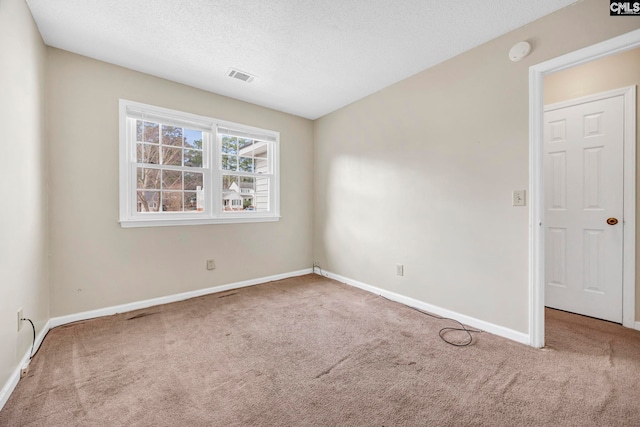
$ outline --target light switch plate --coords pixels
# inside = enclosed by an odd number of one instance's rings
[[[514,190],[512,194],[512,200],[513,206],[525,206],[526,204],[526,190]]]

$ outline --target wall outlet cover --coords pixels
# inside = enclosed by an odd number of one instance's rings
[[[23,319],[24,317],[22,308],[20,308],[17,312],[17,331],[20,332],[22,328]]]

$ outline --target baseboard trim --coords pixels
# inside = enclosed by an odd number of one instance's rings
[[[527,345],[531,344],[530,335],[520,332],[471,317],[418,300],[357,281],[325,270],[320,270],[314,267],[314,273],[321,275],[375,294],[380,295],[396,302],[441,316],[457,320],[466,325]]]
[[[50,327],[52,328],[66,324],[89,319],[121,313],[184,300],[205,295],[246,287],[264,283],[313,273],[312,268],[254,279],[222,285],[161,297],[135,302],[129,303],[68,315],[56,317],[50,319]]]
[[[53,328],[66,324],[78,321],[116,314],[168,303],[180,301],[209,294],[251,286],[259,284],[313,273],[313,269],[309,268],[296,271],[233,283],[177,294],[130,303],[68,315],[50,318],[37,336],[34,346],[34,353],[39,349],[48,331]],[[3,387],[0,391],[0,410],[4,407],[10,396],[19,382],[21,370],[24,365],[28,363],[30,355],[30,348],[21,360]]]
[[[31,347],[29,347],[3,387],[0,391],[0,410],[2,409],[15,389],[19,381],[22,368],[24,366],[29,362],[31,355]],[[38,350],[50,328],[50,321],[48,321],[37,335],[34,344],[33,349],[34,355]]]
[[[635,330],[639,330],[640,332],[640,321],[636,321],[634,324],[634,328]]]
[[[121,313],[184,300],[196,297],[255,285],[259,284],[313,273],[319,274],[320,270],[315,268],[309,268],[296,271],[243,281],[156,298],[63,316],[50,318],[35,339],[34,352],[39,349],[45,336],[50,329],[66,324],[89,319]],[[529,335],[445,309],[408,297],[372,286],[322,269],[323,276],[324,276],[384,297],[411,307],[417,308],[441,316],[455,319],[467,325],[525,344],[530,344]],[[28,350],[14,371],[0,391],[0,410],[3,408],[20,379],[21,368],[28,362],[30,355]],[[636,322],[636,329],[640,330],[640,322]]]

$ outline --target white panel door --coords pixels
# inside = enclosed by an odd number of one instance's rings
[[[550,307],[620,323],[622,322],[623,198],[623,95],[557,109],[545,109],[544,130],[545,252],[545,305]]]

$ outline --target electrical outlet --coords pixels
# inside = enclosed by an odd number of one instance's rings
[[[397,264],[396,267],[396,272],[397,276],[403,276],[404,274],[404,266],[401,264]]]
[[[214,270],[216,268],[215,261],[214,259],[210,259],[208,260],[207,261],[207,270]]]
[[[21,307],[17,312],[17,331],[20,332],[22,328],[23,318],[24,318],[23,314],[23,310]]]

